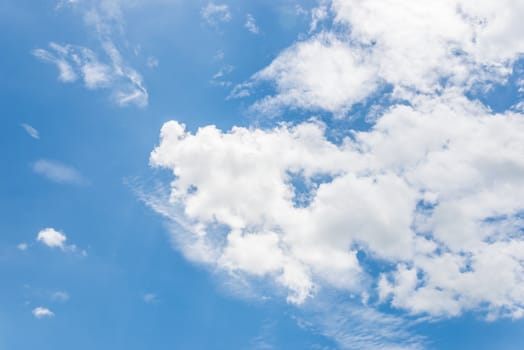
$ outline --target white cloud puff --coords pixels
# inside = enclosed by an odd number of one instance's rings
[[[49,247],[53,248],[57,247],[63,249],[65,248],[65,243],[67,239],[64,234],[52,228],[45,228],[38,233],[37,237],[37,241],[42,243]]]
[[[47,308],[43,307],[36,307],[36,308],[32,310],[33,315],[38,319],[47,318],[51,318],[55,316],[55,315],[52,311]]]
[[[75,252],[77,249],[76,245],[66,245],[67,238],[65,233],[59,231],[53,228],[45,228],[38,232],[37,237],[37,241],[51,248],[58,248],[64,251]],[[64,292],[58,292],[53,295],[58,299],[68,299],[69,295]],[[80,253],[85,256],[87,254],[84,250]]]

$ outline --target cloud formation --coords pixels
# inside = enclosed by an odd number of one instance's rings
[[[85,25],[98,39],[99,45],[98,49],[93,49],[79,45],[50,43],[48,49],[39,48],[32,51],[33,55],[42,60],[56,65],[59,71],[59,81],[70,83],[81,80],[88,89],[109,89],[111,93],[111,99],[120,106],[135,105],[141,107],[147,106],[149,96],[141,74],[127,63],[120,48],[130,46],[125,36],[123,10],[124,6],[132,6],[139,3],[128,3],[118,0],[92,0],[88,1],[64,0],[57,3],[56,10],[68,9],[80,14]]]
[[[216,4],[210,1],[207,5],[202,8],[201,13],[202,18],[210,25],[216,25],[222,22],[227,22],[231,21],[232,17],[231,13],[227,4]]]
[[[64,251],[76,252],[77,248],[76,245],[66,245],[67,238],[65,234],[53,228],[45,228],[37,233],[37,241],[51,248],[58,248]],[[53,294],[53,298],[60,299],[66,301],[69,297],[68,293],[61,292],[57,292]],[[85,256],[85,250],[81,253]]]
[[[47,308],[43,307],[36,307],[36,308],[32,310],[33,315],[38,319],[47,318],[51,318],[55,316],[55,315],[52,311]]]
[[[253,15],[251,14],[247,14],[246,18],[245,27],[250,32],[254,34],[259,34],[260,30]]]
[[[472,96],[482,95],[496,84],[505,84],[524,51],[524,37],[518,20],[524,13],[524,7],[516,1],[504,1],[503,5],[468,0],[414,3],[406,0],[376,1],[369,0],[349,1],[335,0],[322,2],[311,14],[310,34],[282,51],[270,64],[233,89],[230,97],[245,97],[266,81],[275,91],[258,99],[250,110],[263,116],[308,110],[327,117],[281,123],[270,128],[236,127],[223,131],[210,124],[190,133],[181,122],[171,121],[163,125],[158,146],[151,152],[150,165],[172,171],[173,179],[166,194],[150,193],[141,197],[149,206],[172,222],[174,242],[188,259],[231,275],[236,280],[267,284],[278,296],[284,291],[288,301],[307,308],[325,291],[356,296],[352,302],[337,307],[337,317],[316,320],[342,348],[422,348],[421,342],[402,328],[406,319],[387,316],[377,311],[384,306],[400,310],[403,316],[446,318],[473,311],[489,319],[504,317],[517,319],[524,316],[524,137],[524,115],[521,103],[497,113]],[[332,118],[349,118],[355,104],[370,104],[363,112],[370,126],[363,130],[331,130]],[[339,324],[351,326],[353,331],[343,332]],[[523,94],[519,81],[516,88]]]
[[[439,93],[451,86],[467,91],[480,87],[489,88],[490,83],[503,82],[511,72],[513,64],[524,50],[524,30],[518,21],[524,14],[524,6],[518,1],[506,0],[501,3],[466,0],[446,0],[437,2],[400,0],[378,2],[371,0],[348,1],[344,0],[324,1],[312,11],[311,33],[315,31],[319,22],[331,19],[331,26],[297,43],[285,50],[267,67],[252,76],[250,83],[254,86],[266,81],[273,83],[276,91],[274,95],[263,98],[254,105],[255,112],[279,114],[286,108],[298,108],[313,111],[327,111],[340,116],[348,113],[354,104],[368,99],[373,91],[385,86],[391,86],[393,90],[392,97],[396,99],[410,99],[413,94],[424,93],[428,94]]]
[[[38,130],[37,130],[29,124],[24,123],[20,125],[27,133],[30,136],[35,139],[39,139],[40,138]]]
[[[33,51],[33,55],[42,60],[55,64],[59,71],[59,80],[66,82],[73,82],[79,79],[83,81],[85,87],[92,90],[104,88],[112,90],[112,99],[119,105],[123,106],[133,104],[142,107],[147,105],[148,101],[148,93],[143,83],[143,79],[139,73],[130,67],[124,64],[121,55],[112,42],[109,41],[104,44],[104,50],[110,62],[104,62],[99,59],[98,55],[88,48],[80,46],[70,45],[62,45],[52,42],[49,45],[49,50],[43,49],[37,49]]]
[[[325,138],[323,123],[312,121],[293,126],[283,125],[271,130],[235,128],[226,133],[211,126],[203,127],[195,134],[186,133],[182,124],[170,122],[163,127],[160,144],[151,155],[152,165],[171,169],[175,176],[169,201],[181,206],[186,226],[192,229],[191,251],[198,251],[197,259],[215,264],[226,270],[244,272],[257,276],[274,276],[276,282],[288,288],[290,302],[301,303],[314,294],[316,285],[326,284],[360,293],[360,280],[368,278],[358,257],[359,252],[365,252],[376,259],[390,262],[392,268],[383,272],[378,281],[377,298],[416,313],[429,313],[433,315],[458,315],[464,310],[487,305],[487,312],[515,316],[520,315],[524,294],[520,281],[524,276],[521,266],[523,241],[518,236],[523,225],[522,206],[524,167],[523,116],[512,112],[494,115],[481,105],[452,92],[440,97],[420,97],[410,106],[400,105],[391,107],[369,131],[355,133],[336,145]],[[472,288],[483,283],[486,288]],[[493,271],[508,271],[504,275]]]
[[[65,246],[66,236],[62,233],[52,228],[45,228],[39,232],[37,236],[37,240],[47,246],[53,248],[57,247],[64,250]]]
[[[74,184],[79,185],[87,183],[87,181],[79,171],[72,167],[64,164],[60,162],[43,159],[40,159],[33,164],[33,171],[37,174],[41,175],[54,182],[68,184]]]

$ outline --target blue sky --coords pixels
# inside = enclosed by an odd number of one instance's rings
[[[484,349],[521,349],[524,326],[524,140],[523,7],[518,1],[447,0],[438,4],[400,0],[382,2],[343,0],[308,1],[56,0],[36,1],[6,1],[0,2],[0,66],[3,125],[0,152],[4,164],[0,189],[0,349]]]

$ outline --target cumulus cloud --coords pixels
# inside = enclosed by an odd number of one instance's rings
[[[183,246],[194,258],[233,273],[272,277],[276,283],[289,290],[288,301],[301,304],[314,294],[318,286],[326,285],[356,293],[374,292],[375,301],[387,302],[416,314],[457,315],[465,310],[483,308],[489,315],[520,316],[524,299],[524,287],[520,282],[524,277],[521,231],[524,226],[522,198],[524,194],[524,141],[524,116],[511,112],[493,114],[481,104],[469,100],[456,91],[448,91],[442,96],[420,96],[412,100],[412,105],[391,106],[369,131],[354,132],[339,144],[327,140],[322,122],[310,121],[295,125],[284,124],[269,130],[238,128],[225,133],[212,126],[201,127],[195,134],[188,133],[183,125],[174,121],[166,123],[162,129],[160,145],[151,153],[151,165],[171,169],[175,177],[170,192],[170,203],[179,207],[179,216],[166,215],[180,222],[188,232]],[[377,291],[362,290],[362,282],[371,279],[366,273],[358,256],[361,252],[389,264],[376,281]]]
[[[68,251],[73,252],[78,248],[74,245],[66,245],[67,238],[65,234],[53,228],[45,228],[37,233],[37,241],[51,248],[58,248],[64,251]],[[67,293],[58,292],[54,295],[60,299],[68,298]]]
[[[206,6],[202,8],[201,13],[202,18],[209,24],[216,25],[222,22],[227,22],[231,21],[232,17],[231,13],[227,4],[216,4],[210,1]]]
[[[51,318],[55,316],[55,315],[52,311],[47,308],[43,307],[36,307],[36,308],[32,310],[33,315],[38,319],[47,318]]]
[[[227,80],[227,75],[229,75],[234,69],[235,68],[231,65],[227,64],[223,66],[213,75],[211,81],[210,79],[210,84],[216,86],[229,86],[233,83],[229,80]]]
[[[489,319],[524,317],[524,156],[524,115],[519,102],[499,114],[472,97],[476,91],[488,91],[494,83],[504,84],[524,51],[524,37],[518,20],[524,13],[523,4],[510,0],[498,4],[466,0],[416,3],[405,0],[377,1],[368,0],[350,1],[335,0],[322,2],[312,13],[310,33],[281,52],[270,64],[233,89],[229,98],[249,96],[259,84],[270,83],[274,93],[259,98],[250,109],[255,113],[273,115],[292,110],[319,112],[320,117],[304,121],[284,122],[270,128],[236,127],[223,131],[210,124],[190,133],[183,124],[173,120],[163,125],[158,146],[151,152],[150,165],[172,171],[173,178],[165,192],[141,193],[142,200],[172,223],[173,240],[186,258],[232,276],[234,281],[257,281],[278,295],[284,294],[289,302],[308,309],[325,290],[347,297],[343,300],[330,300],[320,308],[330,312],[314,321],[343,348],[420,349],[422,342],[405,329],[406,319],[377,312],[384,305],[404,311],[400,315],[435,318],[456,316],[473,311]],[[346,118],[355,104],[370,102],[370,109],[362,111],[370,127],[366,130],[332,130],[330,115]]]
[[[63,249],[65,246],[66,236],[62,233],[52,228],[45,228],[38,233],[37,237],[37,241],[41,242],[47,246],[52,248],[57,247]]]
[[[287,49],[276,58],[270,65],[254,75],[253,80],[257,82],[266,81],[274,82],[277,92],[275,96],[268,96],[255,103],[253,108],[258,112],[269,114],[280,114],[283,108],[287,106],[294,108],[313,110],[327,110],[335,113],[348,110],[353,104],[367,98],[377,87],[377,68],[368,63],[368,52],[352,50],[344,41],[329,33],[322,33],[308,40],[298,43]]]
[[[264,98],[253,106],[257,112],[281,113],[284,108],[298,108],[316,111],[323,110],[340,115],[346,114],[355,103],[361,102],[370,96],[370,92],[381,86],[393,86],[393,96],[399,99],[409,99],[413,93],[439,93],[450,85],[466,91],[488,82],[503,82],[511,72],[513,64],[524,51],[524,30],[519,22],[524,13],[524,5],[515,0],[506,0],[501,3],[466,0],[448,0],[436,2],[397,0],[379,2],[371,0],[352,1],[342,0],[325,1],[312,11],[311,31],[315,30],[319,22],[331,19],[332,26],[287,48],[268,66],[252,77],[250,81],[256,86],[261,82],[268,81],[274,84],[276,92],[274,96]]]
[[[19,249],[21,251],[26,251],[28,248],[28,244],[26,243],[21,243],[17,245],[17,249]]]
[[[33,164],[33,171],[38,174],[41,175],[54,182],[60,183],[81,185],[86,183],[87,181],[79,171],[72,167],[64,164],[60,162],[43,159],[40,159]]]

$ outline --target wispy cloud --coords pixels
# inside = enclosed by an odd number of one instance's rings
[[[36,49],[32,51],[33,55],[43,61],[55,64],[58,69],[59,73],[58,79],[63,82],[72,82],[76,81],[78,77],[69,61],[64,58],[61,54],[64,54],[63,50],[55,44],[51,42],[50,47],[59,53],[56,55],[49,51],[44,49]]]
[[[142,107],[146,106],[148,102],[148,93],[143,83],[142,77],[137,71],[123,63],[123,60],[120,53],[111,41],[108,41],[103,44],[106,61],[102,61],[96,53],[90,49],[85,47],[73,45],[62,45],[52,42],[49,45],[49,49],[39,49],[33,50],[33,55],[38,58],[56,65],[59,70],[59,80],[66,82],[74,82],[80,77],[86,88],[93,90],[102,88],[111,90],[113,100],[118,104],[122,106],[133,104]]]
[[[51,318],[55,316],[54,312],[53,312],[47,308],[43,307],[36,307],[36,308],[32,310],[33,315],[38,319],[47,318]]]
[[[225,4],[216,4],[210,1],[206,6],[202,8],[201,13],[202,18],[209,24],[213,25],[217,25],[218,23],[231,21],[232,17],[229,7]]]
[[[57,161],[53,161],[44,159],[40,159],[33,164],[33,171],[37,174],[41,175],[50,180],[54,182],[68,184],[73,184],[77,185],[86,184],[87,180],[79,171],[72,167]]]
[[[150,304],[157,303],[159,300],[158,296],[154,293],[145,293],[142,298],[145,303]]]
[[[38,130],[37,130],[29,124],[24,123],[20,125],[28,134],[30,136],[35,139],[39,139],[40,138]]]
[[[26,251],[28,248],[28,244],[26,243],[21,243],[17,245],[17,249],[19,249],[21,251]]]
[[[246,19],[245,26],[248,30],[249,31],[254,34],[259,34],[260,30],[253,15],[251,14],[247,14]]]
[[[213,76],[210,82],[211,85],[218,86],[229,86],[233,83],[231,81],[226,79],[226,76],[231,73],[234,69],[235,68],[231,65],[225,65],[219,69]]]
[[[39,48],[32,51],[34,56],[44,61],[56,65],[59,71],[59,80],[70,83],[81,79],[87,89],[107,89],[111,91],[111,99],[120,106],[133,105],[141,107],[147,106],[149,96],[141,74],[127,63],[122,54],[121,48],[129,46],[125,37],[123,12],[122,7],[126,3],[119,1],[94,0],[87,2],[75,0],[62,0],[57,3],[56,10],[71,8],[82,14],[85,25],[97,36],[100,45],[97,49],[93,49],[79,45],[59,44],[51,42],[48,49]]]
[[[62,291],[57,291],[53,293],[52,293],[51,297],[53,301],[61,302],[65,302],[69,300],[70,299],[70,295],[66,292]]]
[[[382,350],[424,350],[426,339],[409,330],[415,323],[405,318],[381,313],[370,307],[351,305],[346,302],[329,301],[323,304],[323,310],[319,309],[306,311],[303,319],[298,316],[297,321],[300,326],[311,331],[319,333],[335,341],[340,349],[355,350],[365,350],[369,349]]]

